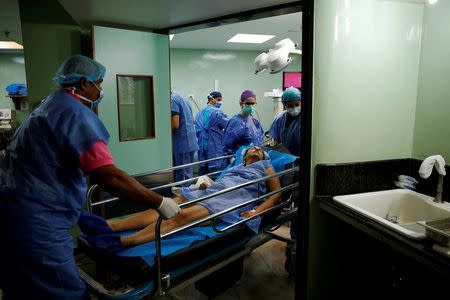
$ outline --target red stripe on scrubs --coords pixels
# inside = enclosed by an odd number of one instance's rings
[[[100,167],[108,165],[114,165],[114,160],[113,162],[112,156],[106,144],[101,140],[93,145],[90,149],[81,154],[79,160],[80,162],[80,166],[84,173],[88,173]]]

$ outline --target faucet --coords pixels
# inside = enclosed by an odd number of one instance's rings
[[[434,155],[426,158],[422,163],[419,169],[419,174],[422,178],[427,179],[431,174],[434,166],[439,174],[437,188],[437,193],[435,199],[434,197],[434,202],[438,203],[442,203],[443,179],[446,174],[445,166],[445,162],[444,158],[440,155]]]

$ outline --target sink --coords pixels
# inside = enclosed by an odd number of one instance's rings
[[[450,203],[437,203],[433,202],[434,198],[411,190],[403,189],[397,189],[393,190],[389,190],[365,193],[353,194],[332,197],[335,201],[397,232],[413,239],[423,239],[426,237],[425,232],[425,228],[417,223],[419,221],[426,221],[448,217],[450,217]]]

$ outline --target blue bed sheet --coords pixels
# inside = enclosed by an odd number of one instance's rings
[[[177,233],[162,240],[161,247],[161,253],[163,257],[169,255],[192,245],[196,242],[202,241],[216,236],[221,233],[215,232],[211,226],[205,226],[203,227],[195,227]],[[155,264],[156,248],[155,242],[153,241],[136,246],[128,248],[116,254],[117,256],[130,257],[141,257],[149,266],[153,266]],[[122,232],[121,235],[129,235],[136,231],[128,231],[126,232]],[[222,229],[227,225],[218,225],[217,228]]]

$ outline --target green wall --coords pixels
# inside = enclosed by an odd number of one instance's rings
[[[118,167],[131,174],[136,174],[169,167],[172,163],[170,116],[169,56],[169,47],[168,36],[159,34],[94,26],[93,31],[94,47],[95,51],[94,58],[105,65],[107,70],[102,86],[105,93],[104,99],[99,107],[99,115],[111,135],[109,144],[114,160]],[[116,74],[147,75],[152,75],[154,84],[156,137],[152,139],[119,142],[117,100]]]
[[[0,90],[1,88],[0,97],[0,108],[14,108],[14,104],[10,98],[4,97],[8,94],[5,90],[6,86],[12,83],[26,83],[26,78],[24,61],[24,57],[22,53],[13,54],[11,53],[0,53]]]
[[[32,1],[20,0],[19,3],[26,70],[26,74],[28,86],[28,100],[33,108],[54,89],[55,85],[53,81],[53,78],[57,68],[63,61],[72,55],[81,53],[81,32],[80,28],[60,5],[58,1],[54,0]]]
[[[450,61],[449,57],[450,51],[450,1],[440,1],[432,6],[425,6],[424,12],[423,25],[422,47],[420,61],[418,94],[416,116],[416,121],[414,134],[413,157],[421,159],[434,154],[442,154],[448,164],[450,160],[450,86],[449,82],[450,66]]]
[[[214,88],[215,80],[218,80],[219,88],[223,96],[223,109],[230,117],[239,112],[240,108],[239,103],[240,94],[246,89],[254,91],[257,96],[257,108],[260,120],[264,129],[268,130],[270,125],[273,120],[273,111],[272,98],[264,98],[264,92],[270,92],[274,89],[282,89],[282,73],[275,74],[271,74],[266,71],[258,75],[254,75],[254,58],[263,51],[242,51],[190,49],[173,49],[172,47],[170,56],[171,60],[171,83],[173,88],[187,98],[191,93],[194,97],[201,110],[206,104],[207,99],[206,97]],[[301,60],[299,55],[294,54],[290,56],[294,59],[285,71],[301,71]],[[196,114],[198,110],[194,103],[191,102],[194,114]]]
[[[316,13],[314,63],[313,157],[314,163],[325,162],[344,162],[411,157],[413,140],[417,93],[417,79],[420,50],[420,34],[414,34],[414,30],[421,24],[424,5],[373,0],[347,1],[340,0],[326,1],[318,0],[316,4],[317,8]],[[347,8],[344,3],[349,3]]]
[[[389,1],[367,0],[316,0],[315,5],[314,43],[314,69],[311,195],[314,195],[315,166],[319,163],[332,163],[375,160],[412,157],[417,95],[420,49],[420,26],[423,14],[423,4]],[[332,299],[334,286],[333,279],[340,275],[340,267],[345,268],[345,262],[340,262],[338,253],[328,247],[339,242],[339,232],[334,227],[334,220],[320,209],[318,201],[312,198],[310,209],[310,217],[308,281],[308,299]],[[351,282],[347,288],[352,288]]]

